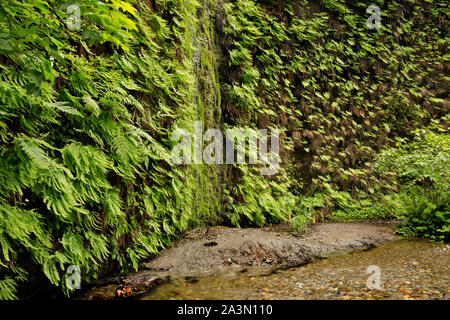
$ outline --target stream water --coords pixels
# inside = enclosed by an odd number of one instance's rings
[[[171,280],[161,285],[140,299],[152,299],[446,299],[450,299],[450,245],[417,240],[399,240],[365,251],[333,256],[298,267],[284,270],[251,267],[186,277],[171,275]],[[110,294],[115,285],[92,289],[86,297],[93,294]]]

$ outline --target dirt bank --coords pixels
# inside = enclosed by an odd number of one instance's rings
[[[392,223],[385,222],[383,223],[327,223],[314,225],[304,234],[293,233],[285,226],[257,229],[252,228],[244,229],[238,229],[219,227],[191,231],[183,238],[173,246],[151,261],[141,267],[153,271],[165,271],[181,273],[199,272],[222,269],[227,267],[244,266],[265,266],[269,265],[288,266],[303,264],[314,259],[356,250],[363,250],[394,239]]]

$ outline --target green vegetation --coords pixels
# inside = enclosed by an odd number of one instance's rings
[[[169,244],[176,235],[188,228],[215,223],[219,209],[218,177],[212,166],[197,166],[184,169],[170,165],[171,134],[173,126],[191,127],[190,122],[208,117],[202,104],[206,100],[211,111],[218,105],[214,69],[210,69],[214,58],[209,45],[194,40],[204,38],[209,29],[203,18],[196,15],[199,4],[195,2],[168,2],[164,14],[170,16],[170,22],[162,18],[162,5],[150,9],[143,2],[107,1],[103,4],[93,1],[84,1],[81,7],[82,19],[81,31],[67,29],[65,23],[68,18],[66,1],[2,1],[0,8],[1,43],[0,52],[0,124],[1,130],[0,159],[0,298],[14,298],[18,282],[38,276],[42,271],[53,285],[61,285],[65,292],[70,293],[65,284],[65,270],[70,263],[80,267],[85,280],[96,277],[107,266],[118,266],[124,271],[138,267],[138,262]],[[203,61],[195,60],[201,52]],[[196,88],[202,84],[204,93]]]
[[[410,141],[404,138],[400,138],[395,148],[386,150],[379,155],[375,168],[375,172],[391,182],[383,184],[383,188],[378,189],[377,196],[363,199],[358,202],[345,192],[338,193],[331,191],[325,194],[315,195],[318,199],[326,199],[336,205],[330,218],[341,221],[350,221],[366,219],[393,217],[400,218],[402,222],[396,232],[404,237],[423,237],[438,241],[449,240],[450,236],[450,135],[442,128],[432,129],[415,129],[414,138]]]
[[[385,174],[394,174],[394,183],[397,188],[400,207],[396,214],[404,219],[404,223],[397,231],[402,235],[423,237],[438,240],[450,240],[450,135],[443,130],[436,131],[418,129],[414,131],[415,137],[410,143],[402,139],[397,143],[397,147],[382,153],[376,169]]]
[[[291,199],[296,204],[288,217],[295,228],[303,228],[311,221],[329,218],[344,221],[397,217],[403,213],[412,216],[411,207],[424,217],[411,217],[417,224],[428,223],[440,230],[409,233],[422,236],[442,238],[448,234],[448,221],[444,214],[436,213],[441,220],[434,225],[427,212],[434,206],[445,206],[448,201],[442,194],[427,205],[421,200],[420,208],[415,206],[413,198],[405,196],[413,189],[404,180],[397,183],[400,193],[385,193],[395,188],[388,176],[374,172],[376,156],[386,146],[395,143],[396,137],[408,137],[411,130],[426,125],[433,119],[449,124],[444,117],[448,110],[448,78],[444,70],[448,64],[448,25],[442,22],[448,12],[442,2],[413,1],[400,3],[375,2],[382,10],[382,29],[369,31],[365,23],[367,16],[364,10],[372,3],[345,1],[290,1],[281,3],[266,1],[241,0],[224,4],[225,15],[223,48],[228,58],[228,71],[224,76],[223,110],[238,124],[256,127],[262,124],[280,128],[283,132],[283,149],[284,171],[277,178],[284,181],[291,193],[285,193],[285,199]],[[249,181],[258,186],[257,179],[244,179],[234,188],[253,198],[259,196],[258,190],[249,186]],[[249,220],[265,222],[263,212],[249,211],[254,216]],[[448,166],[435,167],[437,175],[448,172]],[[443,192],[447,186],[440,180],[434,183]],[[406,167],[397,167],[396,172],[401,176]],[[245,203],[259,203],[245,199]]]
[[[406,223],[398,230],[401,234],[427,237],[438,240],[449,239],[448,182],[448,66],[448,4],[444,1],[259,0],[132,0],[80,1],[81,30],[67,28],[67,8],[76,2],[60,0],[1,0],[0,11],[0,299],[11,299],[34,293],[29,281],[47,281],[69,295],[65,271],[69,265],[79,265],[85,282],[112,270],[123,272],[138,268],[139,262],[159,252],[186,229],[221,223],[243,227],[288,221],[299,230],[316,219],[354,220],[403,216]],[[230,166],[208,165],[177,166],[171,163],[171,134],[176,127],[191,129],[195,120],[201,120],[205,128],[278,128],[281,133],[281,168],[276,176],[262,177],[257,166],[241,165]],[[381,30],[368,30],[366,8],[374,2],[382,11]],[[434,130],[418,131],[434,123]],[[393,149],[398,137],[404,139]]]

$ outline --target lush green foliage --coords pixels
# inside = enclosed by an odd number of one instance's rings
[[[319,203],[318,208],[332,205],[330,219],[342,221],[351,221],[376,218],[397,218],[403,220],[396,231],[401,235],[408,237],[422,237],[440,241],[450,239],[450,147],[450,136],[445,128],[439,127],[434,129],[418,129],[414,131],[413,139],[399,138],[396,147],[385,150],[378,157],[375,168],[375,172],[385,183],[377,187],[377,194],[375,198],[367,196],[358,200],[353,199],[347,192],[337,192],[328,187],[323,191],[314,195],[314,198],[327,200]]]
[[[218,26],[223,59],[222,88],[222,111],[230,123],[252,127],[276,127],[282,131],[282,170],[272,182],[282,186],[286,190],[284,203],[276,204],[284,209],[295,203],[292,210],[285,214],[295,227],[301,228],[311,221],[324,219],[331,214],[331,218],[341,220],[355,220],[392,217],[403,207],[399,194],[382,196],[383,186],[389,185],[389,180],[374,173],[376,155],[387,145],[392,144],[397,136],[406,136],[414,129],[446,115],[448,108],[448,25],[445,21],[448,13],[445,1],[340,1],[332,0],[310,1],[267,1],[239,0],[223,4],[224,15]],[[239,194],[252,209],[256,203],[264,203],[265,199],[258,199],[263,190],[258,179],[250,178],[245,174],[231,176],[240,183],[231,187],[230,194]],[[366,22],[370,15],[365,10],[372,4],[379,5],[382,15],[381,30],[368,30]],[[252,221],[264,222],[267,214],[261,207],[251,212],[242,203],[238,207]],[[278,211],[274,216],[281,216]]]
[[[71,264],[80,266],[84,280],[94,277],[108,265],[117,265],[126,270],[170,243],[172,238],[187,228],[214,222],[220,212],[217,177],[214,168],[203,166],[184,168],[171,166],[170,157],[172,128],[177,125],[189,128],[197,118],[213,121],[204,110],[203,101],[213,110],[217,100],[215,70],[207,67],[213,64],[214,55],[208,49],[212,45],[202,42],[209,29],[207,18],[196,15],[200,4],[195,1],[167,1],[164,12],[161,4],[149,8],[142,2],[112,0],[103,2],[85,1],[81,4],[81,31],[66,28],[68,2],[64,1],[8,1],[0,3],[0,128],[0,247],[0,298],[14,298],[18,282],[25,280],[28,272],[33,278],[43,272],[53,285],[61,285],[65,292],[69,292],[65,285],[65,268]],[[196,58],[197,53],[201,53],[202,61]],[[206,89],[198,91],[199,83]]]
[[[401,207],[397,214],[405,220],[398,231],[401,235],[410,236],[417,236],[440,240],[450,240],[450,135],[443,129],[439,132],[418,129],[414,131],[415,136],[413,140],[400,139],[396,147],[382,153],[377,164],[377,170],[383,174],[393,174],[398,191],[399,202]]]
[[[219,34],[224,34],[221,44],[225,57],[223,78],[222,109],[226,117],[238,124],[256,127],[278,127],[282,132],[284,169],[289,173],[290,189],[295,195],[324,189],[328,183],[335,191],[341,190],[350,193],[352,197],[361,197],[367,194],[375,194],[375,186],[380,182],[373,173],[374,160],[377,153],[396,136],[406,136],[410,131],[446,114],[448,110],[448,76],[448,25],[445,21],[447,13],[445,1],[339,1],[333,0],[311,1],[266,1],[240,0],[223,4],[224,22],[219,25]],[[367,29],[366,22],[370,15],[365,11],[372,3],[380,6],[382,14],[382,27],[378,30]]]

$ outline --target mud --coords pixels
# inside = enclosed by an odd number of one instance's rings
[[[219,227],[210,228],[205,230],[193,230],[173,246],[154,259],[142,265],[142,269],[153,271],[161,271],[181,273],[186,273],[219,270],[230,267],[253,266],[279,266],[290,267],[300,265],[317,259],[358,250],[364,250],[395,239],[392,222],[379,222],[377,223],[327,223],[314,225],[306,232],[302,234],[290,232],[288,226],[281,226],[256,229],[252,228],[244,229],[238,229]]]

